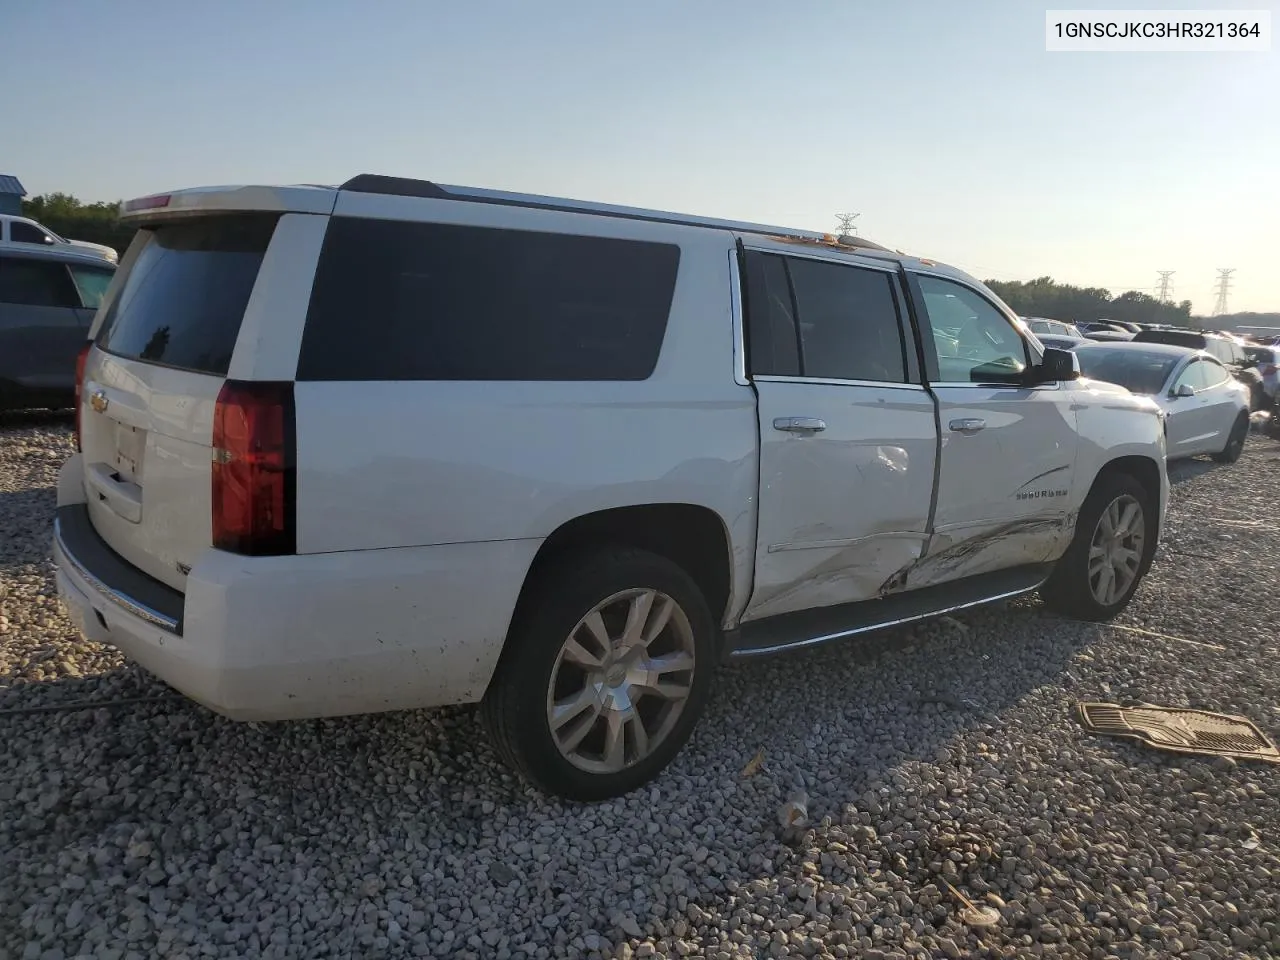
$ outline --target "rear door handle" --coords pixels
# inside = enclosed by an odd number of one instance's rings
[[[986,424],[986,420],[979,418],[962,418],[949,421],[949,427],[951,431],[968,434],[975,433],[985,428]]]
[[[799,433],[816,433],[826,429],[826,422],[819,418],[809,417],[782,417],[774,419],[773,424],[774,430]]]

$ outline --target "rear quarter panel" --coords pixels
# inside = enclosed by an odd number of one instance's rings
[[[392,218],[412,216],[446,222],[465,216],[467,222],[508,226],[680,243],[681,259],[666,337],[654,375],[642,382],[476,382],[454,381],[298,382],[295,388],[298,448],[298,551],[304,553],[368,550],[454,543],[545,538],[574,517],[614,507],[658,503],[696,504],[713,510],[725,525],[732,554],[734,603],[749,594],[758,478],[755,392],[734,380],[733,237],[717,232],[552,212],[434,201],[369,196],[350,201],[361,207],[336,211]]]

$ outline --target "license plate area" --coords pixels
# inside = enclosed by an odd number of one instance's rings
[[[143,478],[144,455],[146,446],[146,431],[123,423],[115,423],[115,453],[113,466],[120,480],[141,486]]]

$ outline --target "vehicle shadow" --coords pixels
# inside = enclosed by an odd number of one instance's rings
[[[74,410],[70,408],[64,409],[41,409],[7,410],[0,410],[0,431],[9,430],[26,429],[38,427],[70,426],[74,421]]]

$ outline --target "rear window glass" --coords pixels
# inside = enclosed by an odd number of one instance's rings
[[[120,357],[222,376],[226,374],[243,319],[243,314],[279,216],[254,214],[211,217],[153,227],[106,315],[98,343],[103,349]]]
[[[667,324],[679,260],[679,246],[619,239],[410,222],[335,217],[330,222],[315,279],[298,366],[298,380],[644,380],[656,366]]]

